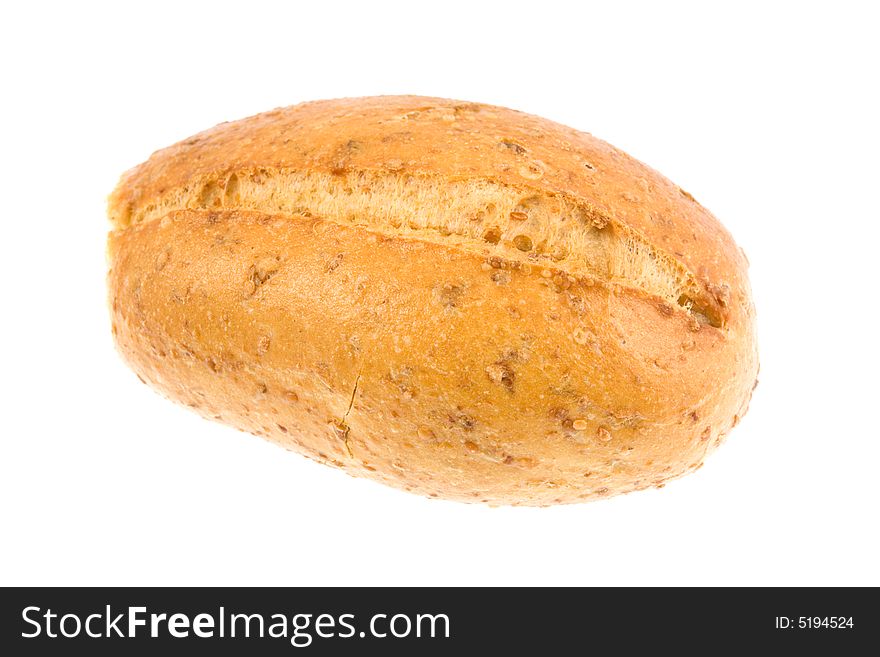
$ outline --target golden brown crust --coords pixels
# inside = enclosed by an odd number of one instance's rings
[[[165,394],[202,412],[341,468],[426,495],[497,504],[547,504],[590,499],[655,485],[695,468],[744,412],[758,368],[745,260],[725,229],[705,210],[664,177],[596,138],[539,118],[496,107],[417,97],[381,97],[309,103],[222,125],[162,151],[124,176],[111,201],[111,294],[116,342],[138,375]],[[591,271],[577,269],[580,251],[561,260],[549,252],[520,254],[505,237],[497,246],[431,225],[432,233],[374,218],[359,222],[316,201],[302,212],[275,199],[286,188],[276,184],[271,194],[243,193],[216,206],[204,194],[206,181],[228,181],[231,174],[289,180],[290,171],[308,174],[308,184],[354,175],[372,176],[366,202],[378,198],[376,179],[394,178],[430,189],[459,183],[487,185],[498,205],[509,189],[570,203],[597,223],[577,245],[618,244],[624,234],[653,249],[647,260],[671,259],[660,273],[685,271],[694,297],[670,302],[639,277],[614,277],[598,256]],[[553,220],[543,213],[532,218],[543,227]],[[340,199],[343,209],[355,207],[352,195]],[[613,229],[609,239],[600,236],[604,221]]]

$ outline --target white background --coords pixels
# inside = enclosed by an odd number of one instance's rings
[[[702,3],[466,2],[334,2],[305,3],[6,3],[0,23],[2,150],[2,449],[0,467],[0,584],[236,585],[433,584],[657,585],[878,585],[878,475],[880,451],[877,321],[880,154],[877,24],[866,3]],[[589,131],[647,162],[690,191],[728,226],[749,257],[758,312],[762,370],[751,412],[701,471],[666,487],[590,504],[542,509],[489,508],[422,499],[321,466],[243,433],[206,421],[163,399],[138,382],[113,351],[105,302],[105,199],[124,170],[146,159],[152,151],[220,122],[311,99],[392,93],[435,95],[511,106]]]

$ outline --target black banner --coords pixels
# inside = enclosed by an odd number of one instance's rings
[[[716,589],[684,588],[666,589],[540,588],[480,589],[304,588],[300,589],[214,588],[186,589],[148,588],[2,589],[0,649],[7,655],[60,655],[75,650],[91,655],[115,655],[145,652],[166,655],[221,654],[340,654],[441,655],[464,649],[491,648],[492,653],[545,654],[547,650],[592,653],[611,647],[625,655],[638,647],[685,654],[705,654],[722,647],[726,650],[816,650],[836,654],[855,654],[856,647],[877,646],[879,610],[875,589]]]

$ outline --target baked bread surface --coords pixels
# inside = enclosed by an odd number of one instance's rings
[[[109,280],[114,336],[124,358],[143,380],[169,397],[212,417],[339,468],[424,495],[493,504],[541,505],[579,501],[656,486],[698,467],[745,412],[757,375],[754,316],[743,254],[717,220],[683,190],[638,161],[586,133],[509,109],[441,99],[405,96],[309,102],[216,127],[159,152],[124,175],[110,200]]]

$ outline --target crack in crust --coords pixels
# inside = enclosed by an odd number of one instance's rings
[[[725,322],[714,292],[702,288],[691,273],[673,257],[658,250],[631,229],[613,221],[580,199],[479,179],[452,181],[428,175],[406,175],[350,170],[337,173],[262,168],[241,170],[189,180],[188,185],[168,191],[136,207],[131,204],[109,208],[116,230],[160,218],[175,210],[251,210],[272,214],[311,216],[343,225],[358,226],[391,237],[413,238],[506,260],[551,268],[584,279],[637,289],[690,313],[699,324],[721,327]]]

